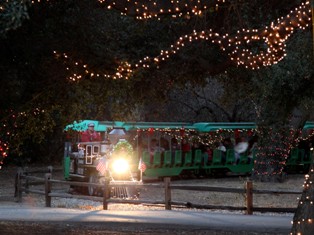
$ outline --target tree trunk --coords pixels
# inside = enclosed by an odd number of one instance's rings
[[[253,180],[257,181],[276,182],[282,182],[284,176],[283,172],[286,161],[289,155],[290,149],[290,145],[292,141],[293,132],[287,128],[273,128],[263,127],[258,129],[259,141],[259,145],[258,150],[256,154],[256,158],[252,175]]]

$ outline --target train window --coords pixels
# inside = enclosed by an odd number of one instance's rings
[[[92,154],[92,146],[90,145],[86,145],[86,156],[91,156]]]
[[[98,145],[94,145],[93,148],[93,155],[98,155],[100,151],[100,150]]]

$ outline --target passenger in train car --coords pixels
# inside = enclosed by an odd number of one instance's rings
[[[211,163],[212,159],[212,152],[209,146],[207,145],[202,144],[201,146],[200,144],[200,148],[202,152],[202,165],[207,165]]]
[[[154,156],[156,152],[160,152],[162,155],[165,150],[163,147],[161,147],[157,139],[152,139],[149,147],[150,149],[149,148],[150,156],[150,162],[152,163],[154,160]]]
[[[138,155],[138,157],[142,155],[144,150],[147,150],[147,144],[145,144],[143,139],[140,135],[136,140],[137,141],[134,141],[132,145],[134,150],[134,153],[135,151]]]
[[[160,144],[161,148],[163,148],[165,150],[170,150],[169,142],[166,138],[162,137],[160,139]]]
[[[193,142],[192,145],[191,149],[192,153],[192,158],[194,163],[195,155],[196,150],[200,149],[200,146],[198,142]]]
[[[206,145],[205,148],[206,151],[208,156],[208,164],[211,164],[213,157],[213,152],[212,148],[208,145]]]
[[[174,136],[171,140],[171,144],[170,142],[171,146],[171,150],[174,154],[175,151],[180,149],[180,147],[176,138]]]
[[[183,153],[185,153],[191,151],[191,148],[190,144],[186,138],[185,137],[182,141],[182,147],[181,148]]]
[[[299,149],[303,149],[304,151],[304,159],[302,159],[306,161],[310,159],[311,151],[312,146],[313,148],[312,143],[310,140],[303,140],[299,142],[298,147]]]
[[[175,154],[176,151],[179,150],[180,150],[180,146],[177,139],[174,137],[171,139],[170,145],[171,143],[171,152],[172,160],[172,164],[174,164]]]
[[[248,143],[246,139],[244,138],[246,137],[240,137],[236,139],[236,145],[234,147],[235,156],[235,160],[236,164],[239,164],[240,160],[240,154],[246,152],[248,147]]]
[[[83,142],[90,142],[101,141],[101,137],[99,133],[94,130],[95,124],[93,123],[89,123],[88,125],[88,129],[85,131],[81,133],[81,136],[80,141]]]
[[[150,145],[150,151],[151,155],[154,155],[155,152],[164,152],[165,150],[164,148],[160,146],[157,139],[152,139]]]
[[[191,151],[191,146],[187,139],[185,137],[182,141],[181,147],[182,153],[182,161],[185,162],[185,157],[186,153],[187,153]]]
[[[222,144],[223,144],[224,147],[225,145],[226,150],[231,149],[235,148],[234,147],[234,144],[231,139],[232,138],[228,137],[224,139]]]
[[[153,153],[159,151],[157,152],[161,152],[165,151],[165,149],[159,145],[158,140],[156,139],[152,139],[150,146],[150,152]]]
[[[226,142],[224,141],[222,142],[220,142],[216,143],[217,150],[218,149],[222,151],[222,152],[226,152],[227,149],[224,143]]]
[[[240,153],[237,151],[236,146],[241,142],[241,138],[237,138],[235,141],[235,152],[234,150],[235,156],[235,160],[236,164],[238,164],[240,160]]]
[[[224,164],[226,161],[226,157],[227,147],[229,147],[228,142],[229,144],[228,140],[224,139],[226,140],[224,140],[221,142],[219,142],[215,144],[217,149],[221,151],[222,153],[222,163]],[[230,142],[231,144],[231,139]]]
[[[249,164],[253,161],[254,153],[256,152],[258,144],[258,136],[254,135],[248,142],[248,164]]]
[[[311,156],[312,158],[313,148],[313,142],[311,142],[313,141],[309,142],[309,153],[308,151],[307,155],[308,153],[307,158],[309,158],[304,160],[310,160]]]

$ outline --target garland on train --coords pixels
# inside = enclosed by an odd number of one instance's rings
[[[125,140],[120,140],[118,143],[113,146],[113,150],[112,155],[113,157],[118,156],[122,154],[128,157],[129,158],[131,158],[133,154],[133,148],[131,144]]]

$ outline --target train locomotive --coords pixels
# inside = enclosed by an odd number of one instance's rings
[[[132,147],[127,140],[123,139],[124,135],[122,134],[116,134],[114,129],[111,136],[110,134],[101,135],[103,140],[99,141],[91,142],[70,141],[65,143],[64,156],[64,179],[71,181],[79,181],[100,184],[104,184],[105,181],[111,182],[115,182],[115,184],[121,184],[121,187],[112,187],[110,191],[111,193],[111,197],[128,198],[137,198],[139,195],[139,190],[135,187],[142,183],[138,178],[138,173],[137,164]],[[102,195],[103,189],[92,185],[85,188],[88,194],[92,196],[97,196]],[[87,124],[85,123],[77,133],[79,133],[86,128]],[[128,185],[135,185],[133,186],[122,186],[126,181]],[[112,137],[110,142],[108,136]]]

